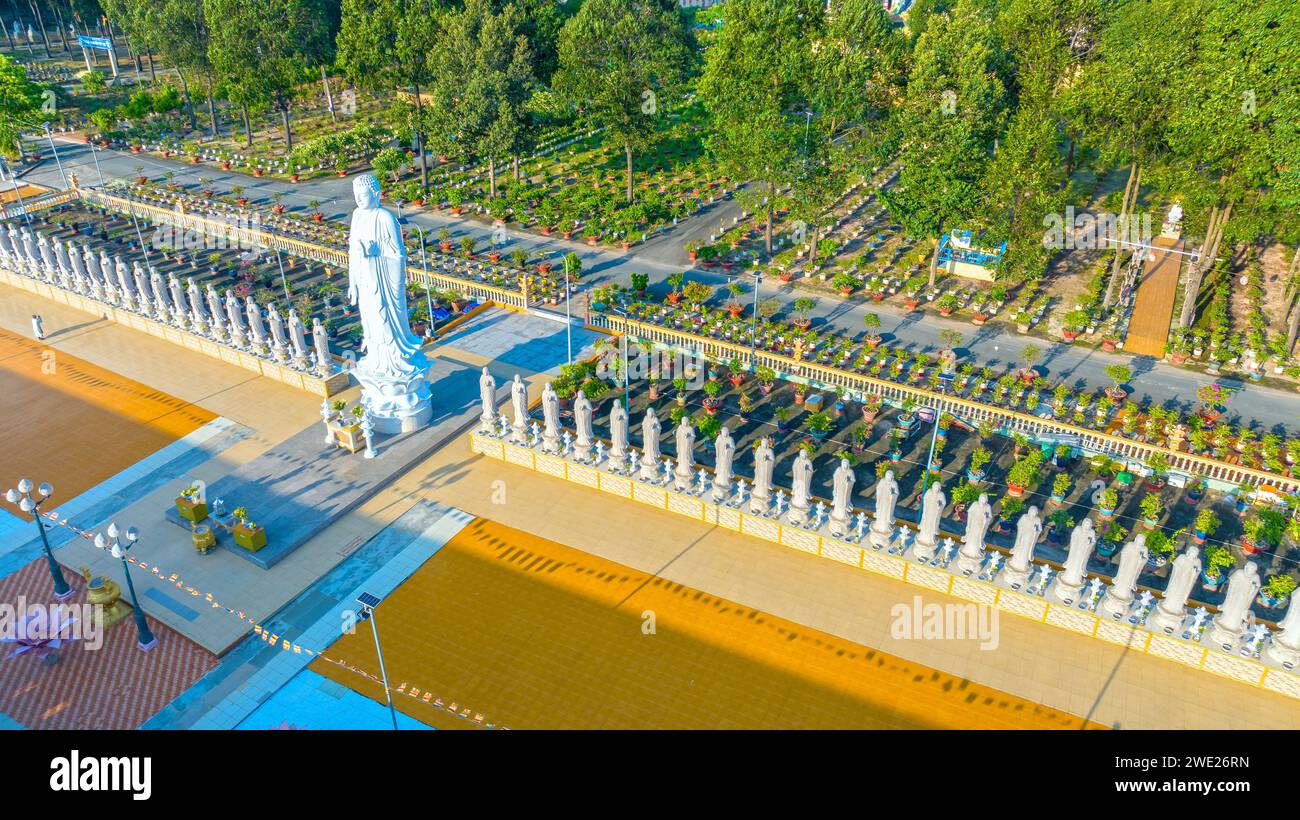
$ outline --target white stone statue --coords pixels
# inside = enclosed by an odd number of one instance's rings
[[[923,497],[921,515],[915,540],[915,554],[922,560],[928,560],[933,557],[938,547],[942,512],[947,503],[947,499],[939,482],[935,481],[929,487]]]
[[[750,499],[750,511],[755,514],[765,514],[769,508],[772,489],[772,479],[775,459],[769,438],[763,436],[754,451],[754,484]]]
[[[496,400],[495,396],[497,387],[495,378],[491,374],[488,367],[483,366],[479,380],[481,412],[480,417],[480,431],[489,432],[495,430],[497,415]]]
[[[335,373],[335,367],[329,346],[327,329],[318,317],[313,317],[313,325],[312,330],[315,361],[315,371],[319,377],[328,378]]]
[[[209,323],[209,335],[218,342],[224,342],[226,338],[225,325],[221,300],[212,284],[208,283],[205,287],[205,295],[208,307]]]
[[[648,481],[654,481],[657,477],[657,473],[660,457],[660,443],[661,425],[653,407],[649,407],[646,412],[642,425],[643,441],[643,452],[641,460],[641,477]]]
[[[551,383],[547,382],[542,392],[541,403],[543,412],[544,428],[542,450],[549,453],[561,453],[559,417],[559,398]]]
[[[274,303],[267,306],[267,315],[271,333],[272,351],[278,363],[287,364],[289,360],[289,343],[283,319]]]
[[[590,455],[594,437],[593,422],[593,405],[584,392],[579,390],[574,402],[574,414],[576,434],[575,448],[574,452],[577,457],[584,460]]]
[[[131,267],[132,275],[136,290],[138,312],[146,316],[156,311],[156,303],[151,300],[151,288],[147,277],[138,262],[133,262]]]
[[[513,441],[522,444],[526,443],[528,439],[527,433],[529,418],[527,389],[521,378],[520,374],[515,374],[511,387],[511,401],[514,414],[513,429]]]
[[[984,558],[987,531],[993,516],[992,509],[987,494],[981,493],[977,501],[968,508],[966,526],[958,556],[957,568],[964,573],[972,573],[979,568]]]
[[[43,233],[38,235],[38,249],[42,268],[45,280],[51,283],[55,283],[58,272],[57,262],[54,253],[50,240]]]
[[[688,416],[683,415],[675,434],[677,461],[675,472],[675,488],[679,491],[684,492],[690,488],[695,468],[693,449],[696,437],[695,429],[691,424]]]
[[[899,488],[892,470],[888,470],[876,483],[874,497],[874,513],[870,536],[870,541],[877,549],[889,546],[893,539],[895,518],[894,513],[899,494]]]
[[[1156,608],[1149,622],[1152,627],[1161,629],[1167,633],[1172,633],[1180,629],[1186,614],[1186,603],[1202,569],[1202,564],[1198,547],[1193,545],[1173,560],[1164,596]]]
[[[226,290],[225,308],[230,330],[231,343],[239,348],[245,348],[247,338],[243,320],[243,316],[240,305],[232,290]]]
[[[426,375],[430,365],[409,325],[405,287],[406,251],[399,224],[395,215],[380,206],[380,185],[373,175],[365,174],[354,179],[353,190],[357,208],[352,214],[348,241],[349,265],[348,298],[358,309],[363,331],[362,358],[353,371],[371,408],[376,432],[383,433],[409,432],[426,424],[432,416],[431,394]]]
[[[85,266],[84,256],[78,248],[69,243],[68,251],[69,263],[72,268],[74,279],[80,292],[86,295],[99,299],[101,292],[98,282],[90,277]]]
[[[790,507],[788,519],[792,524],[801,524],[807,516],[810,505],[810,487],[813,470],[813,464],[806,450],[801,447],[791,468],[792,476],[792,489]]]
[[[80,291],[84,290],[83,283],[74,279],[72,267],[67,248],[61,240],[53,239],[55,257],[60,273],[60,278],[66,288],[73,289]]]
[[[260,356],[266,352],[266,333],[263,323],[262,309],[256,304],[251,295],[245,297],[245,309],[249,331],[249,343],[251,351]]]
[[[1233,571],[1228,579],[1226,593],[1218,615],[1214,617],[1212,624],[1211,637],[1217,644],[1232,644],[1239,640],[1244,631],[1251,604],[1261,588],[1258,566],[1253,561],[1247,561],[1244,566]]]
[[[1005,565],[1004,578],[1014,587],[1022,586],[1027,582],[1032,566],[1032,561],[1035,547],[1043,529],[1043,525],[1037,506],[1030,505],[1017,522],[1016,533],[1011,554]]]
[[[173,319],[170,299],[164,279],[157,270],[150,266],[148,276],[149,288],[152,294],[153,312],[154,318],[162,322],[169,322]]]
[[[1266,651],[1269,658],[1290,668],[1300,661],[1300,602],[1300,596],[1293,593],[1285,616],[1278,624],[1278,630],[1273,636],[1272,642]]]
[[[168,289],[171,299],[171,314],[173,323],[182,328],[189,327],[189,312],[186,307],[184,295],[181,284],[174,274],[170,274],[168,278]]]
[[[1119,565],[1111,585],[1100,608],[1102,612],[1112,617],[1125,615],[1132,602],[1138,578],[1150,556],[1145,545],[1146,534],[1137,534],[1120,550]]]
[[[110,270],[117,283],[118,306],[133,310],[136,306],[136,297],[133,283],[129,269],[119,257],[109,258],[106,251],[101,251],[101,268],[104,272],[106,279],[110,277]]]
[[[851,519],[851,498],[856,476],[848,459],[842,458],[833,476],[832,508],[829,519],[831,534],[837,537],[841,537],[847,533]]]
[[[204,306],[203,296],[193,278],[187,278],[186,296],[188,297],[190,324],[195,333],[204,334],[208,333],[208,324]]]
[[[616,399],[611,410],[609,423],[611,438],[610,460],[612,464],[620,464],[627,458],[628,436],[628,414],[621,401]]]
[[[733,481],[733,462],[735,450],[735,443],[727,427],[723,425],[715,441],[715,472],[712,499],[715,503],[722,503],[731,494]]]
[[[309,352],[305,334],[305,329],[301,320],[295,309],[291,307],[288,312],[288,330],[292,348],[293,366],[299,370],[306,371],[309,367]]]

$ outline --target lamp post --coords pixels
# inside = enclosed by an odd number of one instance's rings
[[[399,730],[387,676],[377,629],[377,624],[374,614],[380,599],[376,596],[367,592],[362,592],[356,600],[361,605],[363,618],[371,622],[382,679],[388,706],[394,730]]]
[[[49,122],[44,122],[43,128],[48,140],[61,177],[64,189],[68,188],[68,182],[52,136],[52,130]]]
[[[89,142],[88,145],[94,161],[101,186],[105,185],[105,179],[98,158],[99,149],[93,142]]]
[[[57,599],[65,600],[74,593],[64,578],[60,567],[54,558],[43,523],[41,522],[40,505],[52,495],[52,486],[45,481],[35,488],[39,497],[32,497],[33,482],[25,478],[20,480],[18,487],[7,490],[5,497],[8,502],[15,504],[24,512],[31,513],[38,528],[54,586],[54,592]]]
[[[756,371],[757,367],[757,360],[756,345],[757,339],[756,334],[759,298],[759,287],[762,282],[761,272],[757,268],[754,272],[754,297],[753,312],[751,318],[751,365]],[[755,263],[756,269],[759,261],[755,259]]]
[[[150,630],[135,591],[127,559],[127,552],[139,539],[138,529],[130,526],[121,532],[114,521],[109,523],[105,533],[96,534],[94,544],[101,549],[109,549],[113,557],[121,560],[125,577],[133,608],[133,615],[139,635],[138,649],[146,652],[157,646],[157,639]],[[124,545],[119,538],[119,535],[128,543]]]
[[[565,287],[566,327],[567,354],[569,366],[573,364],[572,338],[571,308],[570,304],[572,294],[570,288],[569,261],[569,254],[566,253],[563,259],[563,263]]]
[[[425,234],[422,226],[415,226],[419,236],[422,268],[425,274],[424,288],[426,293],[426,309],[428,314],[425,335],[426,340],[433,337],[432,328],[433,320],[430,288],[429,283],[430,278],[425,247]]]
[[[18,172],[2,157],[0,157],[0,162],[4,163],[8,170],[9,178],[19,206],[22,211],[26,225],[30,228],[32,223],[31,218],[25,206],[25,203],[18,182]]]

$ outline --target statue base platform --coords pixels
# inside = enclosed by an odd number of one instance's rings
[[[1028,583],[1032,569],[1020,570],[1008,564],[1004,568],[1002,575],[1002,580],[1014,590],[1019,590]]]
[[[1132,596],[1124,597],[1118,596],[1112,592],[1108,592],[1098,609],[1098,613],[1113,619],[1120,618],[1127,614],[1130,607],[1133,602]]]
[[[958,571],[965,575],[972,575],[979,572],[984,559],[984,554],[982,553],[977,557],[973,557],[963,553],[959,552],[956,565]]]
[[[1292,669],[1300,660],[1300,650],[1290,648],[1276,641],[1276,637],[1270,644],[1265,651],[1266,656],[1270,659],[1280,664],[1288,670]]]
[[[427,378],[429,366],[422,354],[413,358],[411,363],[416,369],[408,374],[375,373],[359,367],[351,372],[362,387],[362,400],[369,408],[373,431],[378,434],[391,435],[414,432],[426,426],[432,418],[432,397]]]
[[[1235,630],[1221,626],[1217,619],[1212,623],[1209,633],[1209,638],[1214,644],[1224,648],[1229,651],[1233,651],[1239,644],[1245,631],[1239,628]]]
[[[1079,601],[1083,591],[1083,585],[1070,584],[1058,576],[1057,580],[1052,587],[1051,594],[1058,601],[1066,605],[1073,605]]]
[[[938,542],[928,543],[918,539],[914,543],[913,548],[913,552],[917,559],[924,561],[929,561],[936,553],[938,549]]]
[[[882,549],[890,546],[894,539],[894,535],[892,531],[886,532],[879,532],[873,529],[869,532],[868,539],[869,543],[876,549]]]
[[[1170,613],[1158,606],[1152,611],[1147,622],[1149,627],[1167,634],[1181,634],[1180,630],[1186,617],[1185,609],[1181,614]]]

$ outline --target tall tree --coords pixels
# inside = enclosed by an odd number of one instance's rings
[[[814,96],[812,42],[821,34],[825,21],[819,0],[792,0],[774,5],[762,0],[730,0],[724,7],[725,22],[705,55],[705,65],[697,90],[712,119],[707,146],[730,177],[749,181],[761,193],[745,198],[766,213],[765,248],[769,257],[773,251],[773,213],[781,204],[777,192],[796,181],[805,170],[813,152],[823,150],[825,118],[812,117]],[[820,130],[815,141],[810,134],[814,125]],[[805,181],[816,179],[816,175],[804,175]]]
[[[966,225],[981,214],[982,186],[995,141],[1007,116],[1004,54],[995,34],[992,7],[987,0],[959,0],[951,11],[932,16],[918,41],[905,98],[898,112],[902,166],[896,186],[882,194],[882,200],[911,237],[933,236],[935,243],[930,265],[930,283],[935,283],[939,248],[946,227]]]
[[[287,154],[294,147],[289,111],[298,86],[307,78],[308,70],[328,60],[333,38],[328,0],[202,0],[207,18],[220,22],[212,29],[209,52],[212,62],[227,77],[239,78],[264,93],[271,107],[280,113]]]
[[[533,82],[530,66],[531,54],[526,36],[517,32],[514,9],[509,6],[499,14],[493,14],[490,0],[466,0],[463,10],[443,15],[433,57],[433,74],[430,88],[439,144],[448,152],[469,153],[487,161],[489,176],[489,197],[496,198],[497,158],[515,156],[521,143],[527,116],[525,108]]]
[[[404,129],[413,135],[420,161],[421,185],[427,189],[428,173],[425,147],[429,123],[424,97],[433,78],[434,47],[438,29],[438,17],[447,11],[445,4],[436,0],[343,0],[341,26],[337,39],[337,61],[347,77],[358,86],[377,92],[399,92],[394,110]]]
[[[559,40],[559,67],[553,79],[555,90],[578,107],[585,121],[605,129],[605,139],[623,148],[626,159],[626,200],[634,201],[633,154],[650,144],[661,121],[663,107],[690,74],[695,62],[694,38],[672,0],[585,0],[577,14],[564,25]]]
[[[21,154],[21,136],[24,131],[34,127],[38,124],[40,114],[41,92],[39,87],[27,78],[26,70],[6,56],[0,54],[0,155],[16,160]]]

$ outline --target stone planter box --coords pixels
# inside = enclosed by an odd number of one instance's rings
[[[266,546],[267,540],[265,529],[261,527],[251,528],[243,523],[238,523],[232,529],[233,538],[239,546],[251,552],[255,552]]]
[[[176,502],[177,512],[184,518],[189,521],[196,524],[205,520],[208,516],[208,509],[206,503],[197,501],[191,501],[183,497],[177,497]]]
[[[359,423],[351,423],[345,424],[338,421],[330,421],[329,428],[337,445],[354,453],[364,449],[365,444]]]

